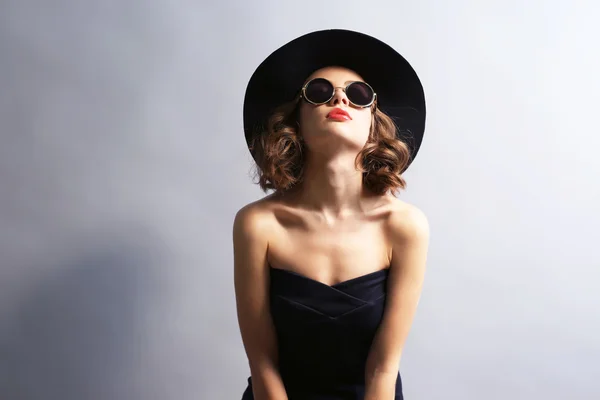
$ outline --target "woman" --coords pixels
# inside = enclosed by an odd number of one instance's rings
[[[234,277],[239,325],[251,372],[242,400],[350,400],[397,400],[403,398],[398,366],[419,298],[424,277],[429,231],[426,217],[415,207],[397,199],[393,194],[406,186],[401,175],[420,148],[425,122],[425,105],[422,87],[415,73],[405,59],[381,41],[353,31],[331,30],[309,33],[276,50],[257,68],[248,85],[244,106],[244,121],[247,142],[257,165],[260,187],[274,193],[241,209],[236,216],[233,230],[234,252]]]

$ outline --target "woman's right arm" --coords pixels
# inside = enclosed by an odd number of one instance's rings
[[[251,206],[247,206],[239,211],[235,218],[233,230],[234,260],[234,282],[238,321],[243,343],[249,363],[255,400],[287,400],[287,395],[277,367],[277,347],[276,338],[269,307],[269,280],[267,254],[268,246],[268,234],[271,221],[257,209]]]

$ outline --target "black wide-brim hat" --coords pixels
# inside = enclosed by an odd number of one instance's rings
[[[262,133],[267,119],[276,107],[295,99],[306,80],[314,71],[327,66],[340,66],[353,70],[372,86],[377,95],[377,104],[382,111],[393,119],[397,127],[397,138],[407,144],[410,150],[412,162],[420,148],[425,130],[426,108],[423,87],[415,71],[405,58],[387,44],[373,37],[354,31],[333,29],[312,32],[295,39],[276,50],[260,64],[250,79],[246,91],[243,110],[245,136],[249,148],[253,142],[254,137]]]

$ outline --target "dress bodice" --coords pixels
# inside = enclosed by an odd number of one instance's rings
[[[365,365],[374,336],[383,317],[387,287],[388,269],[380,270],[333,285],[325,284],[291,271],[270,267],[270,307],[278,343],[279,370],[290,400],[363,400]],[[401,380],[399,375],[396,385],[396,400],[402,400]],[[249,385],[242,400],[252,400],[251,382],[249,378]]]

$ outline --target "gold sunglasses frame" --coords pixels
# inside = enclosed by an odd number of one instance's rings
[[[351,104],[356,107],[361,108],[367,108],[372,106],[376,102],[377,95],[373,88],[367,83],[362,81],[354,81],[350,82],[344,87],[336,87],[328,80],[324,78],[313,78],[306,83],[302,88],[300,97],[304,99],[307,102],[314,105],[320,105],[328,103],[335,95],[336,89],[342,89],[345,94],[347,90],[352,84],[359,83],[366,85],[372,91],[373,95],[371,100],[369,104],[365,105],[359,105],[352,102],[348,96],[346,96]],[[332,94],[330,98],[323,102],[314,102],[308,99],[306,95],[306,89],[308,85],[318,79],[327,81],[333,88]]]

